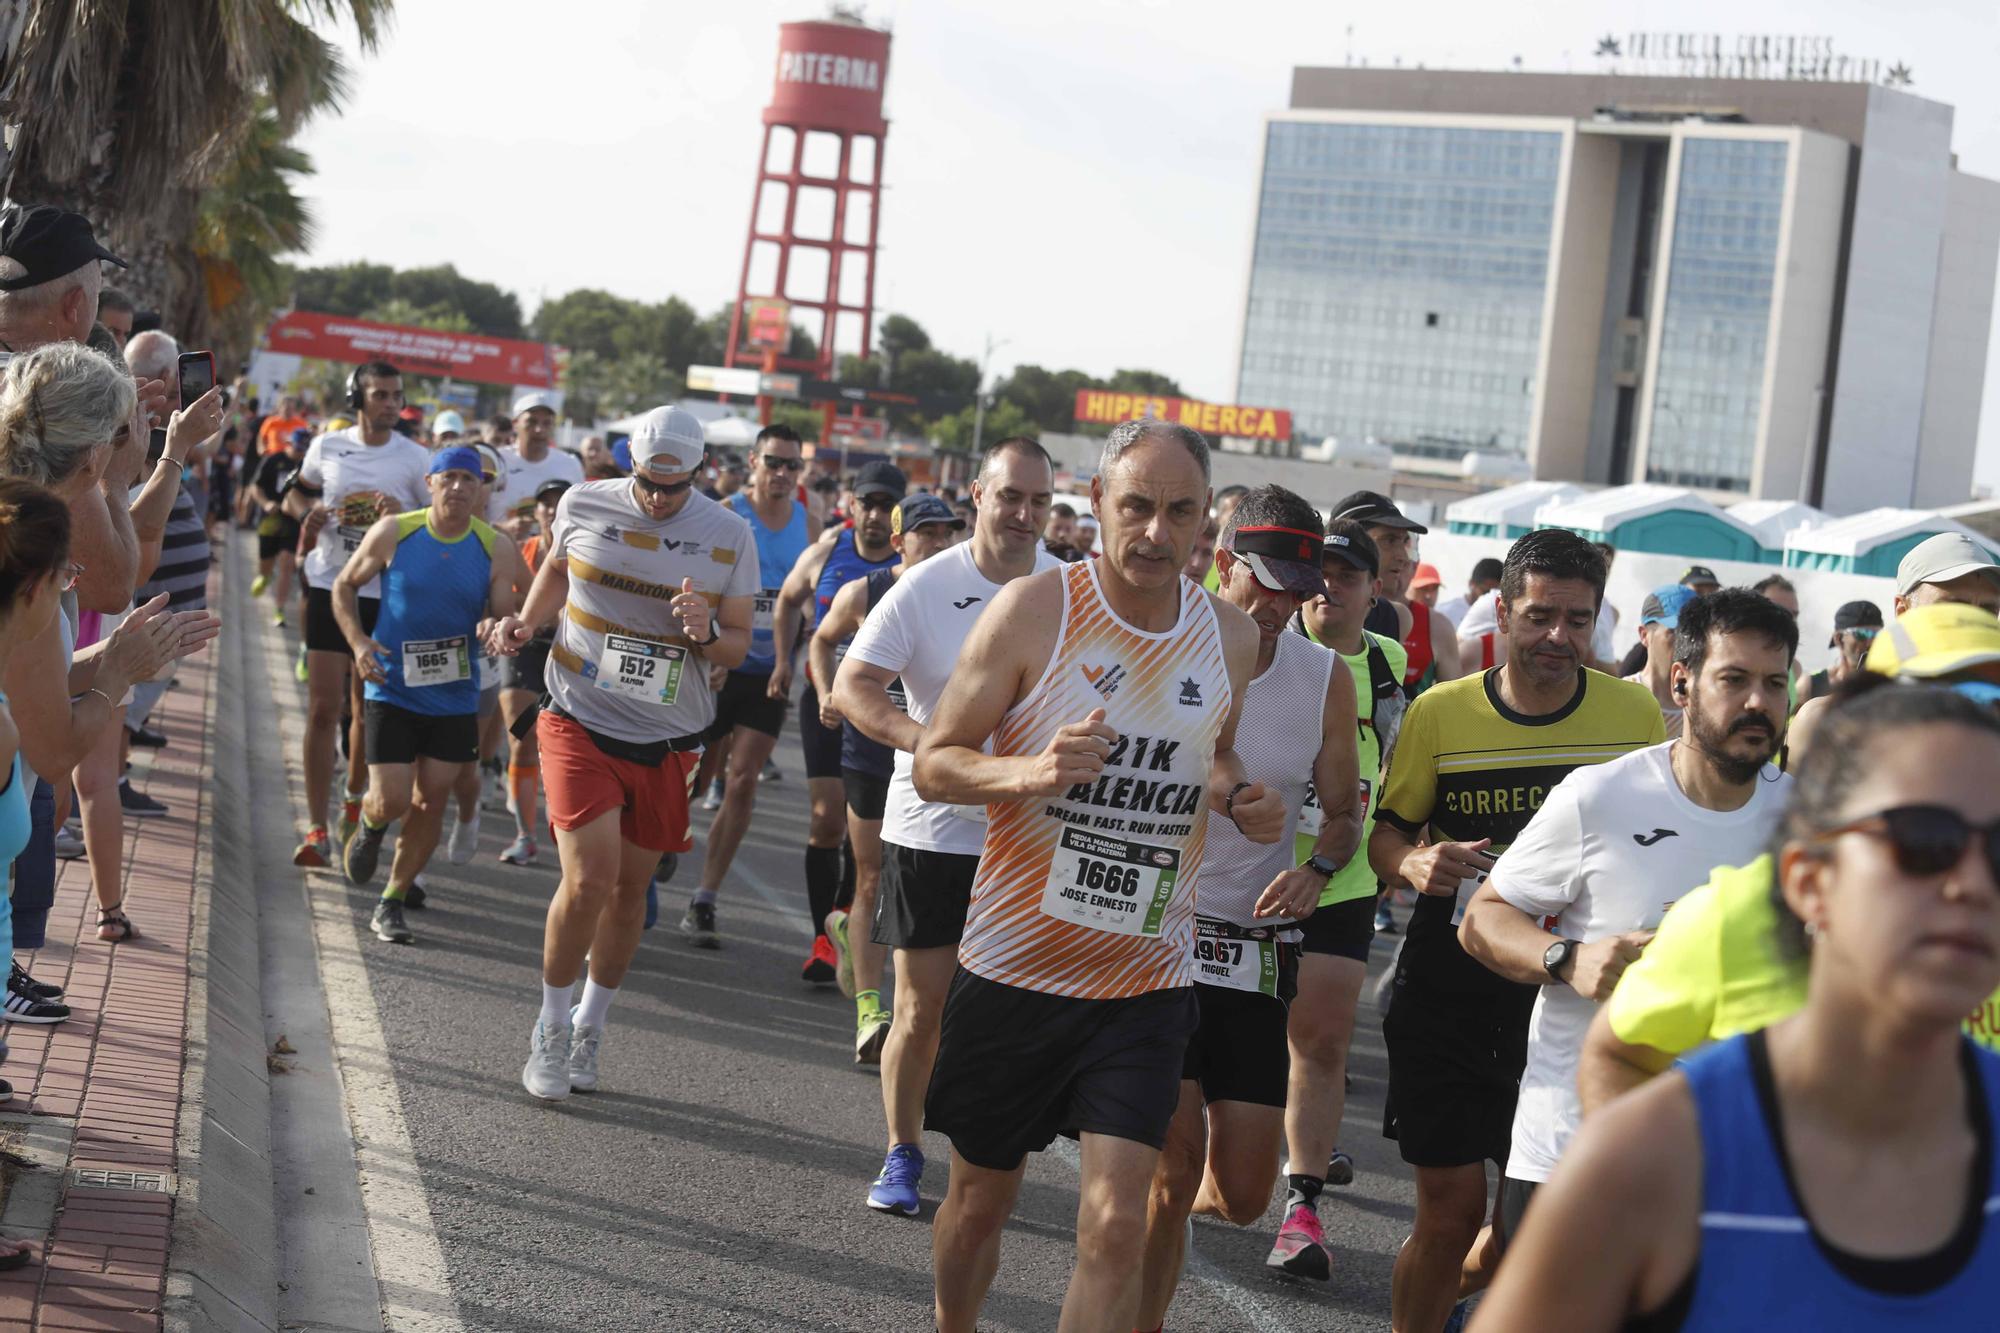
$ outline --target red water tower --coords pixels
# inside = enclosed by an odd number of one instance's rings
[[[765,128],[739,290],[731,321],[726,362],[833,379],[838,347],[866,356],[872,345],[873,301],[883,150],[888,125],[882,111],[891,35],[837,11],[832,19],[781,24],[772,98],[763,115]],[[819,311],[818,356],[812,360],[784,355],[792,309]],[[769,399],[759,398],[759,418],[769,420]],[[834,405],[824,408],[830,437]]]

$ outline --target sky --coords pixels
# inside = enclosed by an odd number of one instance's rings
[[[1286,107],[1294,65],[1377,64],[1593,72],[1598,37],[1635,31],[1825,34],[1841,52],[1908,64],[1916,93],[1957,107],[1954,142],[1961,170],[2000,179],[2000,7],[1987,0],[1821,0],[1802,23],[1800,7],[1771,0],[1689,0],[1618,4],[1543,0],[1531,9],[1464,0],[1360,8],[1309,0],[1244,0],[1225,6],[1181,0],[871,0],[868,19],[892,26],[876,309],[915,317],[943,349],[976,359],[991,338],[995,374],[1024,362],[1101,374],[1133,366],[1173,375],[1193,397],[1230,401],[1254,208],[1262,115]],[[824,16],[817,0],[569,0],[399,0],[394,27],[372,57],[338,33],[353,68],[350,103],[300,136],[318,171],[301,185],[319,223],[307,264],[368,260],[402,268],[444,263],[518,293],[524,307],[586,285],[651,302],[677,294],[705,312],[735,296],[780,22]],[[2000,337],[1990,357],[1977,479],[2000,488]]]

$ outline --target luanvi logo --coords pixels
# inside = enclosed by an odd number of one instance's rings
[[[1189,677],[1180,683],[1180,694],[1178,700],[1180,704],[1188,706],[1202,706],[1203,702],[1199,683]]]
[[[1650,835],[1633,834],[1633,841],[1643,847],[1649,847],[1668,837],[1678,836],[1677,831],[1672,829],[1656,827]]]
[[[955,608],[962,610],[983,599],[978,595],[972,595],[964,598],[953,603]]]

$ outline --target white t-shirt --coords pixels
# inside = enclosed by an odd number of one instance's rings
[[[584,480],[581,463],[574,455],[552,447],[540,461],[529,461],[521,456],[515,446],[499,450],[505,474],[493,488],[489,500],[487,522],[496,525],[515,516],[533,519],[536,505],[535,493],[547,480],[563,480],[575,487]]]
[[[849,647],[846,655],[898,674],[902,678],[911,719],[927,726],[977,619],[1003,587],[979,572],[969,540],[903,573],[868,616]],[[897,750],[881,831],[883,840],[911,849],[979,856],[983,846],[987,824],[964,808],[922,801],[914,791],[911,754]],[[1034,573],[1057,567],[1062,563],[1038,545]]]
[[[1455,628],[1462,624],[1471,604],[1463,593],[1440,603],[1434,609],[1448,620]]]
[[[1670,741],[1575,771],[1559,783],[1491,870],[1488,881],[1501,899],[1532,917],[1556,916],[1554,935],[1584,942],[1657,926],[1673,901],[1707,881],[1714,866],[1747,864],[1763,851],[1784,807],[1791,779],[1767,765],[1746,805],[1728,813],[1700,808],[1682,792],[1672,772]],[[1506,1174],[1521,1181],[1546,1181],[1582,1117],[1575,1083],[1578,1058],[1597,1006],[1566,985],[1544,984],[1534,1007]]]
[[[1601,601],[1594,629],[1591,649],[1593,656],[1600,661],[1611,662],[1617,660],[1613,648],[1615,632],[1619,614],[1613,605],[1606,599]]]
[[[1458,636],[1461,642],[1466,642],[1497,630],[1497,608],[1500,594],[1497,588],[1483,595],[1470,605],[1458,624]]]
[[[427,478],[430,456],[423,446],[396,432],[380,447],[364,444],[358,426],[314,438],[300,466],[297,479],[321,491],[320,501],[329,511],[316,543],[305,562],[305,575],[310,588],[330,590],[339,572],[374,522],[392,512],[405,512],[429,505]],[[359,591],[362,598],[380,597],[379,577]]]

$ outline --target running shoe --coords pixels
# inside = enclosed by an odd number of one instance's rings
[[[916,1144],[897,1144],[887,1155],[880,1173],[869,1189],[866,1202],[868,1207],[876,1211],[914,1217],[921,1211],[921,1198],[918,1190],[926,1160]]]
[[[280,609],[274,613],[272,621],[273,626],[282,629],[288,624],[284,610]]]
[[[86,847],[81,835],[65,826],[54,831],[54,853],[61,860],[76,860],[86,856]]]
[[[1331,1256],[1326,1246],[1320,1219],[1312,1205],[1299,1202],[1290,1209],[1279,1231],[1274,1245],[1265,1262],[1267,1266],[1293,1275],[1321,1281],[1329,1281],[1331,1273]]]
[[[498,856],[501,861],[510,864],[523,866],[535,864],[539,851],[535,839],[525,834],[521,834]]]
[[[692,902],[686,910],[680,923],[681,932],[695,947],[716,949],[720,947],[716,924],[716,912],[713,904]]]
[[[720,809],[723,801],[724,789],[724,784],[721,779],[712,781],[708,790],[701,803],[701,809],[712,812]]]
[[[858,1008],[855,1053],[855,1064],[862,1066],[880,1066],[881,1053],[891,1026],[891,1014],[877,1003]]]
[[[361,805],[359,800],[351,798],[343,801],[334,836],[335,845],[344,848],[350,840],[361,822]]]
[[[262,595],[270,584],[270,575],[260,574],[254,578],[250,588],[250,595],[254,598]]]
[[[371,928],[378,938],[389,943],[405,944],[414,942],[414,934],[407,924],[404,913],[405,904],[398,900],[385,898],[379,901],[371,919]]]
[[[406,891],[403,901],[407,910],[424,910],[427,906],[427,893],[421,875],[412,876],[412,883]]]
[[[777,765],[774,758],[769,758],[765,763],[760,775],[760,782],[775,782],[782,781],[783,773]]]
[[[54,1024],[69,1019],[71,1011],[69,1007],[57,1001],[40,997],[15,987],[10,977],[4,1001],[0,1006],[0,1021],[36,1025]]]
[[[1374,919],[1374,929],[1377,934],[1395,934],[1399,930],[1386,899],[1378,899]]]
[[[572,1032],[568,1025],[557,1027],[538,1021],[531,1040],[531,1052],[522,1072],[523,1087],[534,1097],[549,1101],[559,1101],[567,1098],[571,1091],[569,1061]]]
[[[121,779],[119,786],[119,799],[124,814],[130,817],[143,818],[161,818],[169,813],[168,806],[131,787],[128,779]]]
[[[570,1013],[573,1034],[568,1059],[568,1074],[571,1091],[592,1093],[598,1090],[599,1083],[598,1060],[603,1031],[601,1026],[578,1024],[577,1017],[579,1006],[574,1006]]]
[[[464,821],[454,820],[447,841],[447,858],[449,863],[459,865],[469,864],[476,853],[482,816],[481,810],[475,805],[472,818]]]
[[[63,987],[37,981],[17,961],[11,964],[9,988],[20,990],[34,998],[45,1000],[60,1000],[65,992]]]
[[[168,739],[162,732],[141,726],[136,728],[127,728],[131,746],[142,748],[157,749],[167,747]]]
[[[842,995],[850,999],[855,997],[855,981],[849,938],[849,913],[841,909],[836,909],[827,915],[824,924],[825,938],[831,941],[836,957],[836,983]]]
[[[309,676],[308,667],[307,649],[302,643],[294,667],[294,674],[297,681],[301,683],[307,682]]]
[[[827,985],[835,982],[837,974],[837,959],[833,945],[823,934],[814,937],[811,953],[801,969],[801,981],[815,985]]]
[[[659,883],[657,879],[649,881],[646,892],[646,904],[642,930],[651,931],[657,924],[659,913]]]
[[[482,782],[483,795],[479,804],[482,808],[500,812],[511,812],[513,801],[504,772],[495,772],[489,769],[485,772]]]
[[[1355,1170],[1352,1158],[1345,1153],[1335,1149],[1326,1170],[1325,1184],[1344,1186],[1351,1184],[1354,1180]]]
[[[344,846],[342,866],[346,880],[351,885],[364,886],[371,882],[378,866],[383,843],[387,830],[371,828],[364,824],[350,836]]]
[[[330,863],[331,846],[328,833],[323,826],[316,826],[308,830],[304,839],[295,850],[292,863],[297,867],[324,868]]]
[[[653,875],[652,882],[656,885],[666,885],[671,881],[678,868],[679,853],[669,852],[662,855]]]

